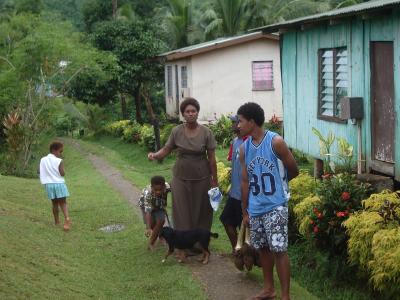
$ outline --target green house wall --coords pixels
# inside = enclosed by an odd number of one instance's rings
[[[343,137],[354,146],[354,154],[356,159],[357,149],[357,126],[353,125],[350,121],[344,124],[317,119],[318,103],[318,50],[324,48],[347,47],[348,51],[349,81],[348,96],[363,98],[365,115],[362,121],[362,153],[368,170],[371,154],[371,125],[370,78],[370,41],[394,41],[394,49],[395,112],[400,110],[400,12],[397,8],[388,15],[376,17],[364,20],[358,17],[349,18],[336,25],[322,24],[307,29],[287,32],[282,35],[281,64],[282,70],[284,120],[284,133],[285,139],[289,146],[302,151],[314,157],[320,157],[318,139],[312,132],[312,127],[316,128],[325,136],[331,131],[338,137]],[[399,114],[397,114],[395,133],[395,177],[400,180],[400,129]],[[336,152],[336,142],[332,152]]]

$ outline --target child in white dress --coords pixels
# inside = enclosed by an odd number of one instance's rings
[[[39,168],[40,180],[45,187],[48,197],[52,202],[52,208],[54,219],[56,225],[60,224],[59,213],[59,208],[62,210],[65,220],[63,228],[67,232],[71,226],[71,220],[68,213],[68,208],[66,200],[69,194],[64,178],[65,173],[64,166],[62,161],[63,143],[58,141],[55,141],[50,144],[50,153],[41,159]]]

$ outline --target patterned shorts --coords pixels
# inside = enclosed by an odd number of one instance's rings
[[[284,206],[279,206],[263,215],[254,217],[250,217],[250,242],[252,246],[256,249],[267,248],[272,252],[283,252],[287,251],[288,243],[288,208]]]

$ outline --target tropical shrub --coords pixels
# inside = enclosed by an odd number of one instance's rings
[[[400,227],[400,199],[398,193],[394,193],[386,191],[377,194],[373,194],[367,199],[361,202],[365,209],[351,216],[343,224],[349,237],[348,246],[349,261],[354,264],[358,265],[361,269],[370,274],[370,281],[375,289],[380,291],[388,297],[393,299],[393,295],[398,295],[400,291]]]
[[[291,209],[303,200],[308,197],[314,194],[316,186],[316,181],[313,177],[309,175],[308,171],[301,170],[298,176],[289,182],[290,193],[289,208]]]
[[[122,132],[122,139],[127,142],[130,143],[137,143],[140,141],[141,135],[140,136],[141,130],[141,125],[135,121],[131,122],[125,126]]]
[[[227,167],[223,162],[218,162],[217,165],[217,173],[219,186],[221,190],[222,193],[226,195],[229,192],[231,184],[231,167]]]
[[[165,145],[170,135],[172,130],[176,125],[177,124],[165,124],[167,125],[163,126],[160,132],[160,142],[161,146]]]
[[[353,175],[344,173],[332,176],[319,182],[316,192],[322,202],[320,206],[315,206],[309,214],[310,221],[309,230],[314,238],[317,246],[322,249],[328,251],[331,255],[346,254],[346,247],[347,237],[341,223],[346,220],[350,215],[361,208],[361,201],[367,197],[371,191],[369,185],[357,181]]]
[[[225,148],[229,146],[234,137],[234,134],[232,130],[232,122],[227,116],[221,115],[222,116],[218,119],[217,119],[216,123],[209,125],[209,127],[212,131],[219,146],[223,147]]]
[[[282,135],[283,123],[283,121],[278,117],[274,114],[268,122],[264,124],[264,128],[271,131],[278,133],[280,135]]]
[[[154,151],[155,149],[155,141],[154,130],[152,126],[148,124],[144,124],[141,128],[140,133],[140,138],[139,145],[146,147],[149,150]]]
[[[309,195],[309,196],[305,198],[305,199],[294,206],[293,211],[295,216],[296,222],[297,223],[299,228],[299,232],[304,236],[310,235],[309,234],[310,225],[315,225],[314,221],[310,218],[310,211],[311,211],[315,212],[312,210],[316,207],[321,207],[322,203],[319,197],[314,195]]]
[[[129,120],[119,120],[121,121],[117,121],[107,124],[105,127],[105,132],[113,136],[117,137],[121,137],[123,134],[124,129],[132,122]]]

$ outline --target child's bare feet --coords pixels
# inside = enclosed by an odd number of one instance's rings
[[[69,231],[71,227],[72,223],[70,218],[66,219],[63,227],[64,231]]]

